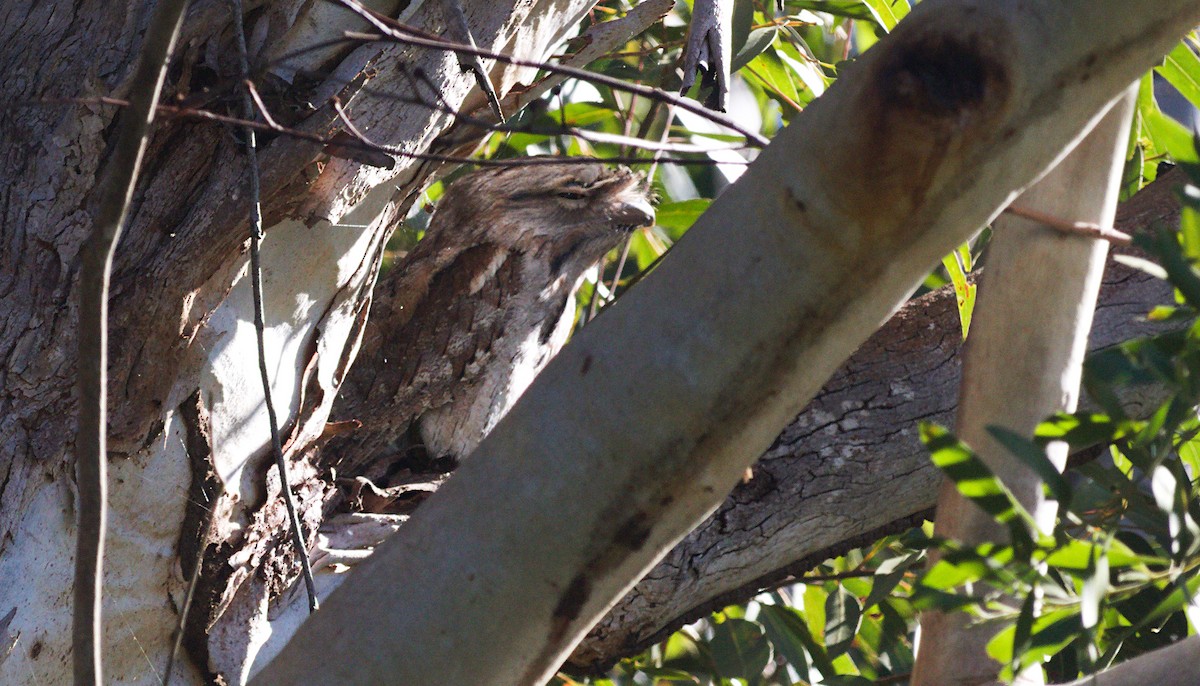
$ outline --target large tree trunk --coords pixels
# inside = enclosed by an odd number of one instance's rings
[[[220,673],[231,681],[243,680],[259,646],[250,631],[262,617],[266,580],[289,575],[296,561],[286,546],[270,547],[257,534],[281,526],[277,478],[268,479],[267,430],[255,360],[245,248],[249,230],[244,160],[232,129],[211,123],[167,118],[154,134],[114,270],[110,378],[110,529],[105,580],[105,672],[112,683],[155,682],[165,663],[186,580],[203,545],[215,542],[188,635],[190,652],[201,666],[191,678]],[[109,105],[60,105],[0,109],[0,188],[5,230],[0,288],[0,616],[16,609],[5,628],[16,644],[3,660],[3,672],[47,684],[68,680],[75,501],[73,471],[76,257],[91,226],[95,189],[117,110]],[[364,316],[384,239],[439,165],[399,155],[390,170],[330,156],[313,143],[282,136],[269,141],[262,151],[267,339],[275,401],[292,454],[320,434]],[[304,131],[328,136],[340,128],[327,99],[337,94],[372,140],[418,152],[436,150],[453,123],[452,115],[386,95],[411,93],[410,70],[421,69],[438,85],[448,105],[470,113],[484,103],[453,54],[377,43],[309,53],[258,79],[279,119]],[[67,4],[6,3],[0,11],[0,63],[8,75],[0,86],[5,105],[44,98],[121,96],[142,85],[128,82],[149,13],[143,2]],[[198,0],[188,14],[166,88],[178,96],[195,96],[204,85],[214,90],[198,101],[218,109],[237,99],[229,5],[219,0]],[[465,10],[479,46],[539,60],[578,24],[589,0],[552,0],[508,4],[466,1]],[[284,54],[368,24],[344,9],[297,1],[246,4],[252,59]],[[297,484],[310,534],[319,524],[326,484],[298,463]],[[271,88],[299,66],[322,75],[296,103],[271,97]],[[424,1],[408,21],[436,34],[448,24],[446,2]],[[491,77],[502,93],[532,74],[497,65]],[[400,2],[375,2],[375,9],[395,15]],[[217,615],[226,619],[206,636]]]

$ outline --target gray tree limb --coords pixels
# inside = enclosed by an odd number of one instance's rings
[[[1077,407],[1084,356],[1109,244],[1104,240],[1072,235],[1009,213],[998,218],[989,252],[989,269],[983,279],[963,360],[963,377],[954,431],[1003,482],[1044,532],[1051,533],[1058,504],[1042,497],[1043,481],[989,433],[992,424],[1029,437],[1039,423],[1055,412],[1073,412]],[[1136,93],[1136,85],[1114,102],[1105,117],[1065,159],[1017,200],[1020,204],[1061,220],[1111,226],[1115,215]],[[928,612],[921,616],[921,639],[912,681],[925,686],[954,683],[984,684],[996,681],[1000,666],[985,650],[998,628],[971,623],[967,614]],[[972,546],[988,541],[1009,541],[1008,532],[946,479],[938,499],[936,534]],[[1066,465],[1068,445],[1059,441],[1047,447],[1046,456],[1060,472]],[[1040,664],[1015,676],[1017,684],[1044,684]]]
[[[739,484],[716,512],[690,533],[595,626],[569,659],[571,669],[585,673],[605,668],[618,658],[640,652],[678,628],[730,603],[745,601],[761,591],[791,581],[823,561],[889,533],[896,533],[931,518],[942,477],[915,432],[916,422],[926,420],[949,426],[954,422],[961,372],[961,337],[953,288],[949,286],[908,302],[845,363],[801,414],[792,421],[754,466],[752,480]],[[1163,332],[1163,324],[1147,321],[1143,315],[1156,305],[1172,301],[1171,287],[1167,283],[1109,259],[1089,339],[1090,349],[1101,349],[1137,336]],[[1170,171],[1120,207],[1116,226],[1126,233],[1178,223],[1180,209],[1174,191],[1184,179],[1181,170]],[[1155,392],[1124,397],[1132,417],[1154,408]]]

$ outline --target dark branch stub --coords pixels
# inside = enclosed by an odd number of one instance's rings
[[[683,80],[680,93],[686,94],[694,84],[698,73],[703,73],[702,86],[711,89],[705,101],[705,106],[715,111],[726,112],[730,64],[733,0],[695,0],[692,16],[692,20],[682,58]]]

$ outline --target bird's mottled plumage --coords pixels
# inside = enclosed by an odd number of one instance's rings
[[[414,425],[430,456],[466,457],[567,339],[574,311],[573,294],[583,274],[637,227],[652,223],[654,216],[643,179],[625,168],[611,169],[598,162],[533,165],[487,169],[464,176],[446,190],[423,240],[378,284],[358,359],[343,384],[334,419],[358,419],[363,427],[331,443],[340,474],[380,478]]]

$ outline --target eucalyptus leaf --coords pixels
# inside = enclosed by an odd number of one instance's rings
[[[862,607],[857,597],[840,584],[835,591],[829,595],[826,601],[826,623],[825,634],[827,650],[831,657],[842,654],[849,648],[860,628],[862,617]]]

